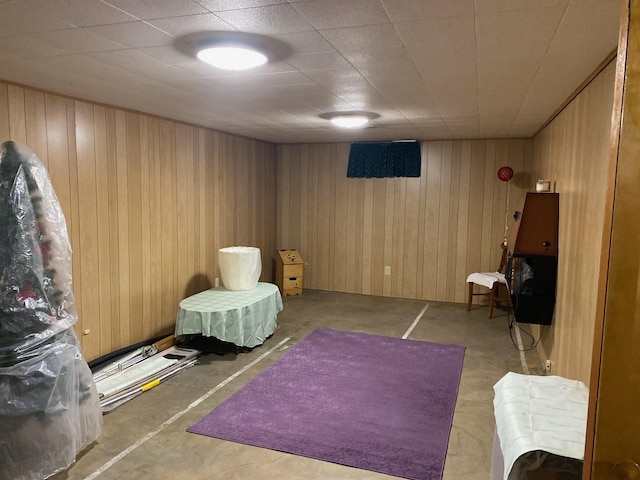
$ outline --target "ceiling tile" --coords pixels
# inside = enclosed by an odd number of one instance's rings
[[[0,37],[17,35],[57,30],[74,27],[74,26],[62,21],[45,13],[31,9],[24,5],[13,2],[8,2],[4,3],[0,3]]]
[[[430,112],[437,113],[437,111],[432,104],[430,108],[428,104],[421,105],[414,102],[409,102],[403,103],[396,104],[396,107],[403,117],[410,121],[416,118],[422,118],[425,114]]]
[[[450,130],[455,131],[462,129],[469,129],[478,128],[480,124],[479,117],[477,116],[457,116],[443,115],[442,117],[445,123]]]
[[[238,30],[251,33],[270,35],[308,31],[313,29],[289,4],[279,4],[268,6],[227,11],[217,13],[218,16]]]
[[[306,75],[328,90],[336,94],[353,91],[354,89],[361,90],[364,88],[371,88],[371,84],[354,68],[349,66],[341,69],[311,70],[306,72]]]
[[[412,45],[425,48],[433,56],[436,50],[447,49],[447,53],[474,55],[475,47],[475,19],[473,15],[427,19],[416,21],[403,21],[395,24],[398,36],[404,45]],[[459,35],[465,37],[460,41],[456,41]],[[450,46],[453,41],[454,45]]]
[[[238,71],[232,71],[220,69],[200,61],[199,60],[173,64],[178,68],[194,76],[203,77],[221,77],[234,76],[238,75]],[[286,62],[271,62],[251,70],[252,74],[289,72],[296,70]]]
[[[514,121],[514,125],[519,125],[523,124],[530,125],[538,123],[540,125],[545,122],[549,119],[549,115],[545,115],[544,113],[525,112],[521,112],[518,117]]]
[[[315,31],[308,31],[306,32],[301,32],[277,35],[273,35],[274,38],[283,42],[289,46],[298,54],[327,52],[335,50],[331,44],[321,35]]]
[[[620,0],[569,0],[569,4],[578,4],[595,3],[599,3],[603,5],[607,4],[611,7],[617,7],[620,9],[621,5],[620,4]]]
[[[476,139],[483,138],[480,132],[480,126],[470,127],[459,126],[455,128],[455,138],[462,139]],[[454,129],[450,127],[450,131]]]
[[[416,67],[439,109],[459,114],[478,114],[477,75],[477,64],[474,16],[458,16],[414,22],[401,22],[397,24],[397,30],[401,39],[406,45]]]
[[[63,49],[50,45],[28,35],[19,35],[21,36],[4,37],[0,37],[0,59],[19,58],[29,58],[51,56],[63,54],[66,52]],[[3,65],[3,70],[6,68]]]
[[[309,105],[315,109],[320,113],[339,111],[350,111],[354,108],[349,104],[334,96],[330,95],[317,95],[315,96],[305,96],[304,101],[307,105]]]
[[[514,116],[505,116],[497,115],[495,116],[480,116],[479,119],[481,125],[491,127],[497,127],[508,130],[514,122]]]
[[[463,15],[474,15],[474,0],[457,0],[453,1],[449,0],[380,0],[392,22],[409,21],[413,21],[425,19],[432,19]]]
[[[381,63],[379,64],[366,67],[358,68],[358,71],[373,85],[377,88],[383,88],[389,90],[395,89],[412,88],[416,87],[423,88],[422,80],[411,63],[407,63],[400,66],[403,68],[396,68],[396,65],[389,65]]]
[[[352,93],[348,93],[340,94],[338,97],[356,110],[369,111],[377,113],[381,112],[394,110],[396,107],[387,99],[374,89],[372,93],[364,94],[360,91]]]
[[[558,8],[565,7],[569,0],[511,0],[507,1],[501,0],[476,0],[476,14],[503,12],[522,10],[532,10],[542,8]]]
[[[9,81],[20,83],[38,88],[43,88],[52,77],[55,82],[59,80],[55,74],[48,76],[49,70],[46,65],[42,65],[38,60],[14,58],[2,58],[3,72],[3,79]]]
[[[412,64],[411,58],[408,52],[404,46],[391,46],[383,48],[360,51],[347,51],[342,53],[349,63],[359,69],[380,66],[396,66],[400,67]]]
[[[348,1],[340,0],[314,0],[302,2],[294,3],[293,6],[312,26],[319,30],[323,29],[381,24],[384,23],[390,23],[388,16],[378,0],[352,0]]]
[[[128,47],[146,47],[170,45],[174,42],[172,37],[144,22],[137,22],[91,27],[87,27],[90,31],[97,34]]]
[[[325,52],[302,54],[294,55],[287,59],[287,63],[299,70],[313,70],[345,67],[349,65],[343,56],[333,50],[332,52]]]
[[[336,98],[316,83],[312,82],[313,83],[301,83],[281,85],[266,86],[264,94],[265,100],[275,105],[274,100],[278,104],[283,101],[289,99],[294,99],[303,98],[303,99],[320,97],[333,99]]]
[[[85,54],[78,54],[76,55],[65,55],[40,59],[40,62],[53,68],[74,72],[83,72],[87,77],[98,78],[104,81],[118,82],[125,80],[132,87],[138,84],[146,84],[150,80],[141,78],[117,66],[108,65],[95,60]]]
[[[104,0],[108,3],[132,15],[144,20],[196,14],[203,13],[208,13],[207,9],[192,0]]]
[[[288,98],[282,100],[279,104],[278,108],[284,112],[290,115],[307,115],[308,110],[309,106],[303,102],[295,98]]]
[[[47,44],[61,49],[66,53],[73,53],[94,52],[121,49],[122,45],[109,40],[104,37],[82,28],[73,28],[75,29],[60,30],[49,32],[34,34],[32,38]]]
[[[488,139],[501,138],[505,138],[504,131],[504,127],[498,127],[482,125],[478,130],[478,134],[479,138]]]
[[[87,55],[92,59],[101,63],[125,69],[129,72],[148,78],[151,78],[159,82],[167,82],[186,77],[185,73],[176,68],[144,55],[134,50],[121,50],[116,51],[96,53]]]
[[[320,32],[330,44],[339,51],[343,53],[355,53],[373,51],[381,49],[390,50],[396,48],[402,48],[403,46],[394,28],[391,24],[356,27],[323,30]]]
[[[196,60],[197,61],[191,61],[172,64],[177,68],[183,72],[196,77],[213,77],[222,75],[220,70],[212,66],[200,61]]]
[[[234,10],[255,7],[289,3],[285,0],[195,0],[200,4],[212,12],[216,12],[228,10]]]
[[[423,118],[418,117],[411,119],[411,123],[414,127],[418,128],[429,127],[433,127],[446,128],[446,123],[440,117],[434,116],[432,117],[421,117]]]
[[[357,67],[371,67],[381,65],[406,65],[412,61],[392,25],[380,25],[324,30],[320,32],[351,64]]]
[[[218,85],[213,85],[209,79],[189,77],[185,77],[181,78],[177,78],[162,82],[165,84],[179,89],[184,92],[185,91],[189,92],[190,95],[196,94],[206,96],[216,95],[229,89],[226,87]]]
[[[533,80],[540,63],[543,59],[564,14],[565,8],[561,7],[478,15],[476,20],[478,63],[478,80],[479,110],[482,115],[503,114],[516,114]]]
[[[11,64],[3,61],[11,75],[10,80],[51,91],[45,83],[53,80],[58,82],[59,87],[53,93],[61,94],[113,105],[133,107],[125,103],[121,104],[117,94],[118,88],[113,81],[82,73],[84,71],[74,71],[71,62],[61,68],[43,59],[38,60],[26,60],[21,64]],[[125,80],[130,80],[130,77],[124,76]]]
[[[617,37],[616,31],[619,21],[619,5],[610,2],[590,3],[585,2],[578,4],[571,4],[563,18],[523,103],[519,115],[527,115],[553,112],[574,91],[581,81],[587,78],[596,68],[617,46]],[[555,85],[553,89],[547,88],[551,84]]]
[[[248,86],[255,89],[255,85],[267,86],[272,85],[285,85],[309,83],[315,83],[311,79],[299,72],[291,71],[293,72],[262,73],[252,74],[239,74],[215,77],[211,80],[221,84],[239,86],[237,87]]]
[[[514,138],[528,138],[532,136],[539,128],[541,124],[536,123],[534,124],[526,124],[516,125],[512,126],[509,131],[508,136]]]
[[[138,19],[100,0],[19,0],[20,3],[28,7],[48,16],[59,19],[70,24],[80,27],[120,23],[137,20]]]
[[[173,45],[165,45],[163,46],[138,48],[135,50],[140,53],[156,59],[164,63],[171,65],[189,63],[196,63],[200,65],[204,65],[202,62],[177,50]]]
[[[213,13],[190,15],[153,20],[149,20],[148,23],[165,32],[175,37],[205,31],[223,31],[236,30]]]

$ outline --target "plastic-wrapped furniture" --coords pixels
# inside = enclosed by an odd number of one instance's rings
[[[101,435],[102,415],[98,397],[90,369],[84,360],[73,328],[77,317],[71,286],[71,250],[64,217],[45,168],[38,158],[25,146],[5,141],[0,148],[0,466],[0,479],[43,479],[65,469],[74,462],[77,454]]]

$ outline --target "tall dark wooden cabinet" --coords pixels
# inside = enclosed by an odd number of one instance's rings
[[[558,193],[534,193],[530,192],[526,194],[522,210],[515,213],[516,221],[508,240],[508,259],[506,277],[516,320],[520,323],[532,323],[544,325],[551,325],[555,304],[557,277],[558,255],[559,197]]]

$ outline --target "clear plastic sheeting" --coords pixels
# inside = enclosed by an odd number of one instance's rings
[[[43,479],[65,469],[74,462],[77,454],[100,436],[102,425],[101,409],[90,369],[84,360],[73,327],[77,317],[71,286],[71,250],[64,216],[44,166],[28,147],[5,141],[0,149],[0,479]]]
[[[233,246],[219,249],[219,267],[222,280],[224,287],[229,290],[251,290],[256,288],[262,269],[260,249],[255,247]]]

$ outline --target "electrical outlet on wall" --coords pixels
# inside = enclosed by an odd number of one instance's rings
[[[391,266],[385,266],[384,269],[384,274],[387,275],[391,275]]]

